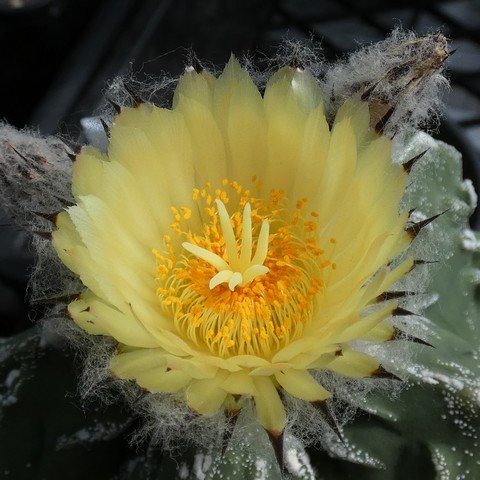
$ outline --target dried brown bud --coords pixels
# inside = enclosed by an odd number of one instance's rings
[[[384,41],[367,47],[351,55],[344,63],[332,68],[327,74],[326,82],[331,94],[330,109],[332,113],[345,99],[352,96],[358,96],[369,104],[371,119],[371,127],[380,133],[392,136],[407,125],[415,126],[435,116],[439,102],[438,90],[447,81],[441,74],[444,62],[449,56],[447,38],[440,33],[433,34],[418,38],[411,34],[394,31],[390,37]]]

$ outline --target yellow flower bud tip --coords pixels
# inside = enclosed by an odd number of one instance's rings
[[[398,310],[398,301],[385,293],[415,265],[412,260],[390,263],[409,247],[408,213],[397,212],[408,178],[406,169],[391,162],[391,141],[371,131],[368,107],[356,100],[348,100],[338,111],[332,127],[325,118],[320,87],[307,69],[282,68],[273,75],[262,94],[233,56],[220,77],[188,68],[177,86],[172,109],[141,105],[136,108],[123,108],[111,126],[108,156],[90,148],[82,150],[73,166],[73,189],[76,205],[58,215],[52,242],[60,258],[84,282],[85,292],[68,307],[74,321],[89,334],[113,337],[122,347],[110,362],[115,377],[134,380],[144,390],[180,395],[192,410],[207,416],[229,406],[233,398],[252,399],[259,424],[279,437],[287,421],[280,390],[307,402],[322,402],[332,394],[319,383],[313,371],[328,371],[353,378],[368,376],[379,369],[379,361],[349,348],[350,341],[372,338],[387,342],[393,335],[388,319]]]

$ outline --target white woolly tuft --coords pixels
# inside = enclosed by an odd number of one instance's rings
[[[276,55],[269,62],[272,68],[276,69],[287,66],[310,70],[315,77],[319,78],[324,74],[325,68],[324,59],[321,48],[321,44],[316,43],[312,40],[308,41],[293,40],[289,39],[279,45]]]
[[[224,413],[220,411],[210,417],[197,414],[188,409],[183,401],[174,395],[158,393],[154,394],[147,394],[134,406],[142,414],[146,420],[134,439],[136,441],[142,440],[146,438],[154,444],[161,445],[163,449],[173,452],[185,443],[202,447],[220,445],[226,425]]]
[[[20,131],[6,124],[0,123],[0,203],[14,223],[23,228],[32,235],[32,246],[36,256],[36,260],[29,283],[29,294],[32,302],[52,302],[53,299],[78,292],[81,283],[63,265],[51,245],[50,234],[54,228],[55,215],[74,202],[71,192],[71,182],[72,162],[68,155],[74,152],[57,137],[42,138],[37,132],[30,130]]]
[[[31,231],[38,228],[40,232],[47,232],[52,230],[52,222],[41,217],[58,213],[66,206],[73,203],[73,198],[71,192],[71,179],[72,163],[67,154],[70,150],[61,140],[55,137],[42,138],[39,134],[30,130],[20,131],[4,123],[0,123],[0,199],[2,206],[17,224]]]
[[[448,55],[445,37],[439,34],[419,38],[412,32],[405,32],[396,28],[387,39],[363,48],[351,54],[343,61],[335,63],[327,70],[324,81],[324,88],[327,110],[331,116],[346,99],[356,95],[361,96],[371,88],[371,92],[367,99],[370,104],[374,102],[390,107],[394,105],[394,111],[389,118],[384,130],[385,133],[392,135],[407,128],[427,124],[433,127],[437,120],[441,105],[440,92],[448,86],[448,82],[442,74],[443,62]]]
[[[69,270],[65,266],[60,260],[50,241],[37,235],[33,235],[31,241],[31,245],[35,255],[35,262],[31,272],[29,283],[27,288],[29,298],[32,304],[51,304],[54,302],[63,302],[71,300],[72,296],[77,294],[84,288],[80,279]]]

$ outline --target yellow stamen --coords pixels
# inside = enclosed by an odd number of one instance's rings
[[[170,239],[163,249],[153,250],[157,263],[157,293],[164,309],[172,315],[176,329],[201,348],[223,357],[238,354],[250,354],[270,358],[282,346],[301,336],[303,330],[318,307],[336,266],[318,243],[317,217],[306,210],[307,198],[292,203],[281,190],[273,190],[264,196],[257,184],[259,198],[252,196],[252,189],[225,179],[218,185],[195,189],[192,197],[198,205],[197,211],[207,213],[201,231],[191,232],[185,213],[194,209],[171,207],[174,220],[171,229],[175,236],[187,241],[180,242]],[[232,211],[230,216],[226,206],[227,202]],[[183,245],[183,252],[174,246]]]

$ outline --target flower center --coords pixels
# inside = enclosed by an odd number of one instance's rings
[[[225,282],[232,292],[238,286],[244,287],[256,278],[269,272],[269,268],[264,265],[268,250],[269,224],[268,220],[263,220],[259,235],[255,254],[252,259],[252,220],[250,203],[246,203],[243,212],[241,252],[238,255],[238,246],[230,219],[224,203],[217,199],[216,203],[225,243],[225,249],[228,261],[208,250],[188,242],[182,244],[185,249],[197,257],[207,262],[218,271],[210,280],[209,285],[210,290]]]
[[[163,308],[172,316],[177,331],[199,347],[223,357],[246,354],[270,358],[279,349],[300,335],[318,308],[335,265],[330,259],[336,246],[332,240],[323,248],[319,248],[317,217],[314,211],[305,215],[305,199],[293,203],[288,200],[283,192],[273,190],[267,195],[263,194],[260,183],[252,186],[259,192],[256,196],[235,182],[223,180],[223,188],[213,189],[208,183],[204,189],[194,189],[193,196],[201,222],[196,224],[191,209],[183,207],[172,207],[174,221],[171,225],[173,236],[165,236],[163,250],[152,250],[157,260],[157,292]]]

